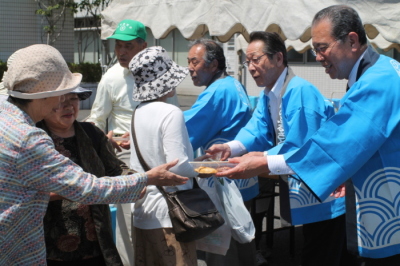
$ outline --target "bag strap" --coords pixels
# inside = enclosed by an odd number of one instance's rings
[[[140,163],[145,171],[149,171],[151,169],[145,161],[140,151],[137,140],[136,135],[134,123],[135,119],[135,114],[136,110],[139,105],[134,109],[134,111],[132,115],[131,129],[132,133],[132,138],[135,146],[135,150]],[[162,186],[156,186],[163,195],[165,197],[167,197],[167,194]],[[193,188],[200,188],[196,179],[197,178],[193,178]]]
[[[131,129],[132,133],[132,138],[135,146],[135,150],[140,163],[145,171],[149,171],[151,169],[145,161],[140,151],[137,140],[135,130],[135,123],[134,125],[136,109],[140,104],[136,106],[132,115]],[[161,186],[156,186],[165,198],[167,195],[163,187]]]
[[[135,150],[138,158],[142,166],[145,171],[149,171],[151,169],[148,165],[143,158],[139,148],[136,136],[134,123],[136,110],[138,106],[137,105],[133,113],[132,118],[132,123],[131,121],[132,127],[132,136],[135,147]]]

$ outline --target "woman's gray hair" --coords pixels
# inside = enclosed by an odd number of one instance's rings
[[[205,60],[207,67],[213,60],[217,60],[218,64],[218,69],[221,70],[225,70],[226,66],[226,61],[222,47],[216,42],[214,40],[208,39],[199,39],[194,41],[189,44],[189,49],[193,47],[193,46],[200,45],[204,47],[205,47],[205,51],[206,51],[203,59]]]

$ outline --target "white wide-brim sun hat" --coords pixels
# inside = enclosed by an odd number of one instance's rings
[[[81,73],[71,73],[64,59],[59,51],[52,46],[41,44],[36,44],[19,50],[4,76],[3,82],[8,94],[16,98],[27,99],[38,99],[63,95],[72,91],[80,84],[82,77]]]

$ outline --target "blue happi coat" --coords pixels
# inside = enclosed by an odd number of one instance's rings
[[[190,140],[194,150],[200,149],[205,150],[214,144],[220,144],[233,140],[236,135],[242,127],[244,127],[251,117],[251,107],[248,99],[246,90],[242,84],[231,76],[225,76],[223,75],[213,82],[201,93],[191,109],[184,111],[184,116],[189,135]],[[258,185],[257,178],[242,180],[234,180],[242,194],[244,201],[248,200],[254,197],[258,194]],[[208,180],[212,182],[212,177]]]
[[[362,257],[377,258],[382,258],[400,254],[400,78],[400,64],[395,59],[376,54],[370,47],[363,58],[357,73],[363,72],[342,99],[339,111],[316,132],[298,151],[286,154],[285,158],[288,164],[319,198],[323,200],[327,198],[330,192],[350,178],[351,186],[346,186],[346,214],[348,230],[347,238],[353,241],[356,249]],[[326,179],[316,179],[315,175],[324,175]],[[376,61],[369,62],[375,57]]]
[[[320,94],[316,87],[307,81],[294,75],[289,67],[281,93],[282,99],[280,110],[281,123],[284,130],[284,142],[275,146],[275,142],[276,135],[268,107],[269,97],[262,92],[256,109],[251,120],[239,133],[235,139],[241,141],[248,151],[259,151],[268,150],[269,155],[280,154],[297,149],[302,146],[305,142],[334,112],[332,105]],[[285,176],[281,182],[287,181],[289,188],[289,195],[284,196],[281,192],[281,215],[287,213],[288,215],[283,215],[283,219],[290,224],[297,225],[321,221],[334,218],[345,213],[345,209],[344,198],[336,199],[332,197],[327,198],[321,203],[296,176],[289,176],[287,179]],[[323,180],[327,178],[324,174],[317,173],[312,178]],[[282,209],[283,207],[288,205],[285,201],[289,196],[290,202],[290,211]]]

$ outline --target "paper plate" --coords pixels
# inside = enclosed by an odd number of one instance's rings
[[[228,168],[232,168],[236,166],[238,164],[227,162],[229,161],[202,161],[200,162],[189,162],[192,166],[196,172],[203,174],[214,174],[218,172],[222,172],[228,169]]]

